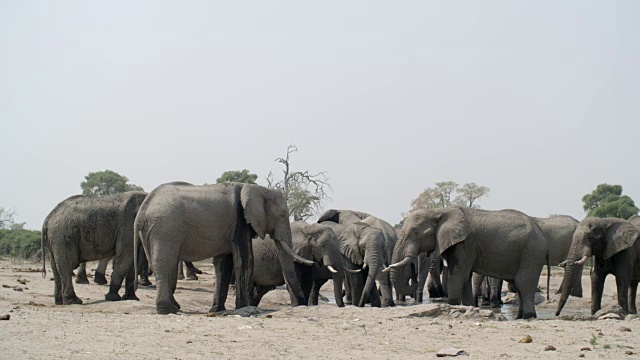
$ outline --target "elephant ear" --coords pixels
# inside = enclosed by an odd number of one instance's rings
[[[292,236],[294,237],[293,241],[292,248],[297,254],[306,259],[314,259],[312,249],[312,245],[314,235],[308,225],[308,224],[299,228],[300,232],[294,231],[294,222],[291,227],[292,227]]]
[[[438,220],[437,235],[436,233],[439,249],[439,254],[442,255],[446,250],[454,245],[463,241],[470,235],[470,228],[463,211],[459,208],[452,208],[451,210],[441,216]]]
[[[606,259],[634,245],[640,234],[638,230],[634,225],[627,222],[619,222],[611,225],[607,232],[607,240],[604,257]]]
[[[320,223],[324,221],[329,221],[337,223],[339,223],[339,218],[340,210],[332,209],[331,209],[324,212],[317,221],[317,223]]]
[[[264,239],[267,233],[267,189],[258,185],[247,184],[242,187],[241,194],[241,203],[244,210],[244,215],[246,220],[252,227],[256,233],[260,238]]]
[[[360,223],[355,223],[350,225],[341,233],[339,237],[340,243],[340,252],[355,265],[363,265],[364,260],[360,251],[359,246],[359,242],[362,230],[367,225]]]

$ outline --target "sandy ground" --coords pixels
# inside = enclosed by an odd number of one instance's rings
[[[462,312],[441,314],[437,310],[448,306],[440,304],[409,305],[383,309],[347,307],[339,308],[327,302],[315,307],[289,308],[287,290],[275,290],[265,296],[260,309],[268,310],[256,317],[206,317],[212,301],[213,277],[212,266],[205,262],[196,264],[205,272],[198,281],[179,281],[176,298],[184,310],[177,315],[160,316],[155,314],[154,287],[140,288],[137,293],[141,301],[104,302],[107,286],[93,285],[76,285],[76,293],[85,303],[81,305],[55,306],[50,270],[43,280],[39,271],[41,264],[0,259],[0,315],[10,314],[10,321],[0,321],[0,359],[50,358],[61,359],[117,359],[126,358],[149,359],[248,358],[381,358],[436,358],[437,350],[452,347],[464,350],[468,355],[460,358],[507,359],[534,358],[638,358],[640,351],[640,320],[605,320],[593,321],[559,320],[553,316],[558,296],[552,293],[552,299],[537,306],[539,320],[494,321],[480,316],[463,317]],[[567,315],[589,315],[589,297],[581,299],[571,298],[565,309]],[[615,283],[613,277],[608,277],[603,307],[615,305]],[[551,290],[557,289],[561,280],[561,272],[553,271]],[[583,280],[585,294],[590,294],[589,277],[585,273]],[[501,311],[509,319],[513,314],[514,306],[507,306]],[[530,343],[519,343],[527,334],[534,340]],[[226,308],[233,308],[234,299],[231,295]],[[437,314],[424,317],[411,316],[417,314],[431,314],[435,310]],[[326,286],[326,295],[331,294],[330,281]],[[556,347],[555,351],[543,351],[549,345]],[[545,286],[546,278],[542,277],[539,285]],[[15,291],[14,286],[19,286],[24,291]],[[95,263],[89,263],[88,268],[95,268]],[[17,280],[26,280],[26,284],[20,284]]]

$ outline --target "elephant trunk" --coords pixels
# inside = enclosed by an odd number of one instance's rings
[[[417,278],[413,273],[416,269],[409,263],[404,266],[398,267],[392,267],[390,270],[390,279],[397,293],[404,295],[412,295],[416,292],[418,285],[417,281],[412,280]],[[407,258],[416,258],[418,254],[417,247],[408,244],[404,249],[401,245],[407,241],[398,241],[394,249],[392,259],[392,264],[400,264]]]
[[[343,283],[345,275],[344,265],[339,252],[336,248],[336,254],[327,254],[323,255],[323,263],[324,265],[333,269],[332,274],[333,285],[334,291],[334,295],[337,307],[344,307],[344,304],[342,296]]]
[[[376,278],[381,270],[381,264],[380,251],[370,244],[371,245],[367,245],[365,252],[364,260],[368,268],[368,272],[366,281],[359,302],[358,307],[365,307],[366,302],[369,298],[370,293],[375,286],[375,282]]]
[[[584,245],[583,241],[587,235],[581,232],[575,232],[571,248],[568,255],[564,273],[562,289],[556,313],[558,317],[564,307],[571,292],[573,285],[582,274],[582,265],[589,257],[591,253],[590,248]]]

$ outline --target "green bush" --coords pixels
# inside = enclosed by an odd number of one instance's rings
[[[41,231],[18,229],[0,229],[0,256],[7,256],[16,257],[24,259],[29,259],[40,260],[42,255],[41,252]]]

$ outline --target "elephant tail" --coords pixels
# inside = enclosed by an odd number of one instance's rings
[[[41,253],[43,266],[41,271],[43,279],[44,278],[46,277],[46,267],[45,248],[45,244],[47,233],[47,227],[43,226],[41,234]]]
[[[547,269],[547,301],[551,300],[550,299],[550,285],[551,269],[550,264],[549,255],[547,252],[547,258],[546,256],[547,263],[546,261]]]

